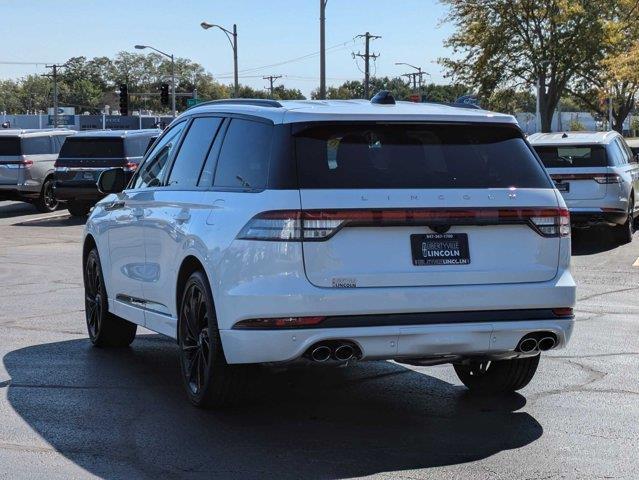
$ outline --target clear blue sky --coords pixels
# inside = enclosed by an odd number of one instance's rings
[[[143,43],[197,62],[223,82],[231,84],[233,67],[231,49],[223,33],[215,29],[205,31],[198,26],[203,19],[229,28],[237,22],[240,82],[262,89],[268,83],[260,77],[267,75],[285,75],[279,81],[287,86],[301,89],[305,95],[318,86],[319,57],[315,56],[299,61],[243,73],[247,69],[277,63],[319,51],[319,0],[172,0],[0,0],[0,29],[2,36],[0,47],[0,62],[61,62],[72,56],[111,56],[121,50],[133,51],[133,45]],[[363,76],[350,52],[363,51],[363,40],[352,38],[367,31],[383,37],[372,42],[372,52],[381,54],[372,70],[379,76],[392,76],[407,72],[406,67],[393,65],[401,61],[420,66],[432,75],[432,80],[439,83],[446,82],[435,59],[448,53],[441,43],[451,33],[450,25],[439,25],[447,10],[436,0],[327,0],[326,46],[330,47],[350,41],[347,45],[331,49],[327,52],[327,81],[329,85],[342,83],[345,79],[359,79]],[[43,66],[21,66],[0,64],[0,78],[12,78],[45,71]]]

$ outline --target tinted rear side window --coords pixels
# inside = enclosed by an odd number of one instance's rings
[[[22,149],[24,155],[38,155],[51,154],[52,152],[51,140],[49,136],[42,136],[40,137],[31,137],[23,138],[22,143]]]
[[[214,186],[251,189],[261,189],[265,187],[267,182],[273,127],[274,125],[240,119],[233,119],[230,124],[225,136],[218,161],[215,175]]]
[[[534,146],[543,163],[546,168],[566,168],[589,167],[604,167],[608,165],[605,148],[598,145],[581,145],[577,146]]]
[[[530,188],[551,188],[546,174],[517,129],[505,126],[414,124],[377,124],[330,124],[313,126],[296,134],[296,152],[301,188],[505,188],[509,187]]]
[[[67,158],[124,158],[124,147],[122,138],[75,138],[71,137],[65,141],[60,152],[60,157]]]
[[[21,155],[21,145],[19,137],[0,137],[0,156],[10,156]]]

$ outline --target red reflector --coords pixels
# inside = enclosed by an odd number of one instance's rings
[[[26,167],[29,167],[33,165],[33,160],[30,160],[24,159],[20,162]]]
[[[557,308],[552,310],[553,314],[558,317],[569,317],[573,316],[573,308],[569,308],[567,307],[565,308]]]
[[[307,317],[293,317],[249,319],[240,321],[235,324],[233,328],[239,329],[260,328],[285,328],[300,327],[316,325],[322,322],[327,317],[321,316],[311,316]]]
[[[127,162],[125,165],[125,170],[131,171],[135,171],[137,169],[138,165],[137,163],[131,162]]]

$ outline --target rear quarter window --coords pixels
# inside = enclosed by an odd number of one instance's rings
[[[51,143],[51,138],[48,136],[40,136],[38,137],[27,137],[22,139],[22,153],[25,155],[38,155],[51,154],[53,150]]]
[[[301,188],[397,188],[552,188],[547,176],[517,128],[502,125],[398,123],[348,124],[314,124],[296,133],[296,154]]]
[[[261,122],[239,119],[232,119],[224,138],[217,164],[214,182],[215,187],[246,189],[263,189],[267,183],[272,138],[273,134],[273,125]]]

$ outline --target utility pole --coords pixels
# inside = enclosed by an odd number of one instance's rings
[[[359,51],[357,54],[353,54],[353,58],[358,57],[363,58],[365,63],[364,94],[365,98],[368,99],[370,98],[370,61],[371,57],[374,60],[379,57],[379,54],[370,54],[370,39],[378,39],[382,36],[371,35],[368,31],[364,35],[357,35],[356,39],[357,38],[365,38],[365,53],[361,54]]]
[[[280,78],[282,78],[282,75],[269,75],[271,76],[267,76],[261,77],[265,80],[268,80],[270,84],[270,97],[273,98],[274,94],[274,81]]]
[[[325,13],[326,5],[328,0],[320,0],[320,76],[319,99],[326,99],[326,62],[325,55],[326,57],[325,44]]]
[[[58,73],[58,68],[63,67],[63,65],[52,64],[54,65],[45,65],[46,68],[52,69],[52,73],[43,75],[44,76],[52,78],[53,82],[53,107],[54,113],[53,117],[54,123],[54,128],[57,128],[59,123],[58,118],[58,110],[59,106],[58,101],[58,87],[57,83],[58,79],[57,77]]]
[[[409,80],[409,85],[412,79],[413,85],[413,91],[421,93],[422,87],[422,79],[424,75],[431,75],[426,72],[422,71],[422,68],[405,62],[396,62],[395,65],[405,65],[410,67],[416,70],[416,72],[406,73],[408,74],[402,74],[402,76],[406,76]]]

